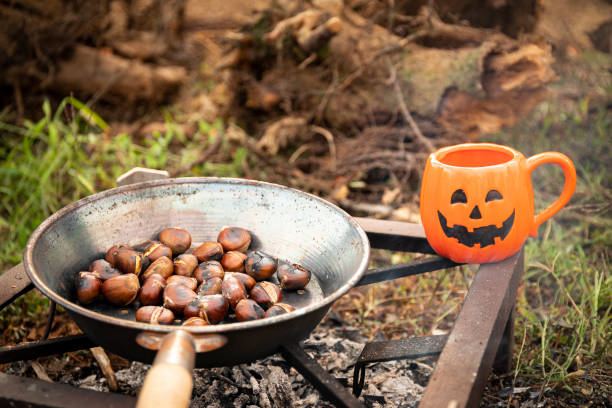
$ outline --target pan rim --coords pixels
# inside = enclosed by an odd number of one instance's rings
[[[186,330],[194,334],[210,334],[248,330],[260,327],[273,325],[298,318],[325,307],[329,307],[338,299],[354,287],[364,274],[368,266],[370,255],[370,244],[366,233],[354,218],[334,204],[315,195],[286,186],[268,182],[238,178],[216,177],[182,177],[141,182],[115,188],[91,195],[69,204],[51,215],[40,224],[29,237],[24,252],[24,265],[27,275],[35,286],[46,296],[69,311],[100,322],[143,331],[165,333],[179,329]],[[364,249],[364,253],[355,273],[340,287],[321,300],[298,309],[293,312],[269,318],[245,322],[237,322],[199,327],[187,327],[171,325],[156,325],[122,319],[90,310],[59,295],[44,282],[34,267],[33,254],[35,244],[45,231],[66,215],[77,209],[89,204],[126,191],[135,191],[181,184],[233,184],[257,186],[265,186],[282,190],[288,190],[294,193],[308,197],[344,216],[357,232],[362,245]]]

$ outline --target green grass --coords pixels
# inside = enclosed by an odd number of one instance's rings
[[[518,299],[518,317],[516,323],[516,349],[521,351],[516,356],[515,375],[525,384],[537,387],[556,386],[565,388],[570,391],[584,390],[585,378],[597,378],[602,373],[612,370],[612,277],[610,270],[612,247],[612,175],[608,166],[612,163],[611,120],[606,108],[590,108],[587,98],[576,103],[572,111],[563,111],[553,103],[543,103],[536,112],[512,130],[490,137],[488,141],[509,145],[523,152],[526,156],[545,151],[559,151],[569,156],[576,166],[578,181],[574,196],[566,208],[540,227],[538,238],[529,239],[526,244],[526,272],[522,290]],[[535,169],[532,179],[534,185],[536,205],[538,211],[556,199],[563,186],[563,175],[560,169],[552,164]],[[612,380],[609,376],[599,379],[602,387],[611,386]]]
[[[53,113],[49,103],[43,104],[43,117],[37,122],[26,121],[22,126],[13,126],[0,120],[0,237],[0,271],[20,262],[25,243],[32,232],[44,219],[67,204],[86,196],[115,186],[115,180],[121,174],[135,166],[172,170],[194,161],[199,154],[214,142],[216,135],[222,124],[200,122],[197,131],[188,138],[168,118],[167,131],[162,134],[155,132],[150,136],[137,139],[127,134],[111,137],[106,134],[107,124],[80,102],[67,97]],[[220,163],[208,162],[191,170],[191,175],[211,175],[237,177],[242,174],[241,163],[246,152],[241,148],[231,151],[225,146],[221,149],[227,151],[227,157]]]

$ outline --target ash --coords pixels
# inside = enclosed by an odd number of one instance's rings
[[[191,407],[287,408],[334,407],[319,392],[280,356],[276,354],[249,364],[227,367],[194,370],[194,385]],[[416,407],[433,369],[432,360],[415,361],[405,360],[372,364],[367,367],[364,389],[359,399],[368,407]],[[352,389],[353,366],[367,341],[359,330],[328,316],[302,344],[305,351],[350,390]],[[120,393],[136,396],[140,390],[150,366],[137,362],[132,362],[130,367],[116,372]],[[64,376],[59,381],[79,387],[103,391],[109,390],[102,372],[81,378]],[[14,366],[6,372],[20,375],[18,366]]]

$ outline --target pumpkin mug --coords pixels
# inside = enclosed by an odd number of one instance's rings
[[[570,200],[576,185],[576,173],[572,162],[567,156],[556,152],[545,152],[526,158],[519,152],[506,146],[486,143],[467,143],[443,148],[431,154],[427,161],[422,179],[420,199],[420,214],[428,242],[438,254],[459,263],[477,263],[496,262],[511,256],[519,250],[528,236],[535,237],[540,225],[559,211]],[[564,173],[565,185],[559,198],[539,214],[535,215],[531,175],[534,169],[545,162],[559,165]]]

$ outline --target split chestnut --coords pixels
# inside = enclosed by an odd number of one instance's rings
[[[174,315],[172,311],[163,307],[159,306],[144,306],[137,309],[135,317],[137,321],[142,322],[154,324],[172,324],[174,321]]]

